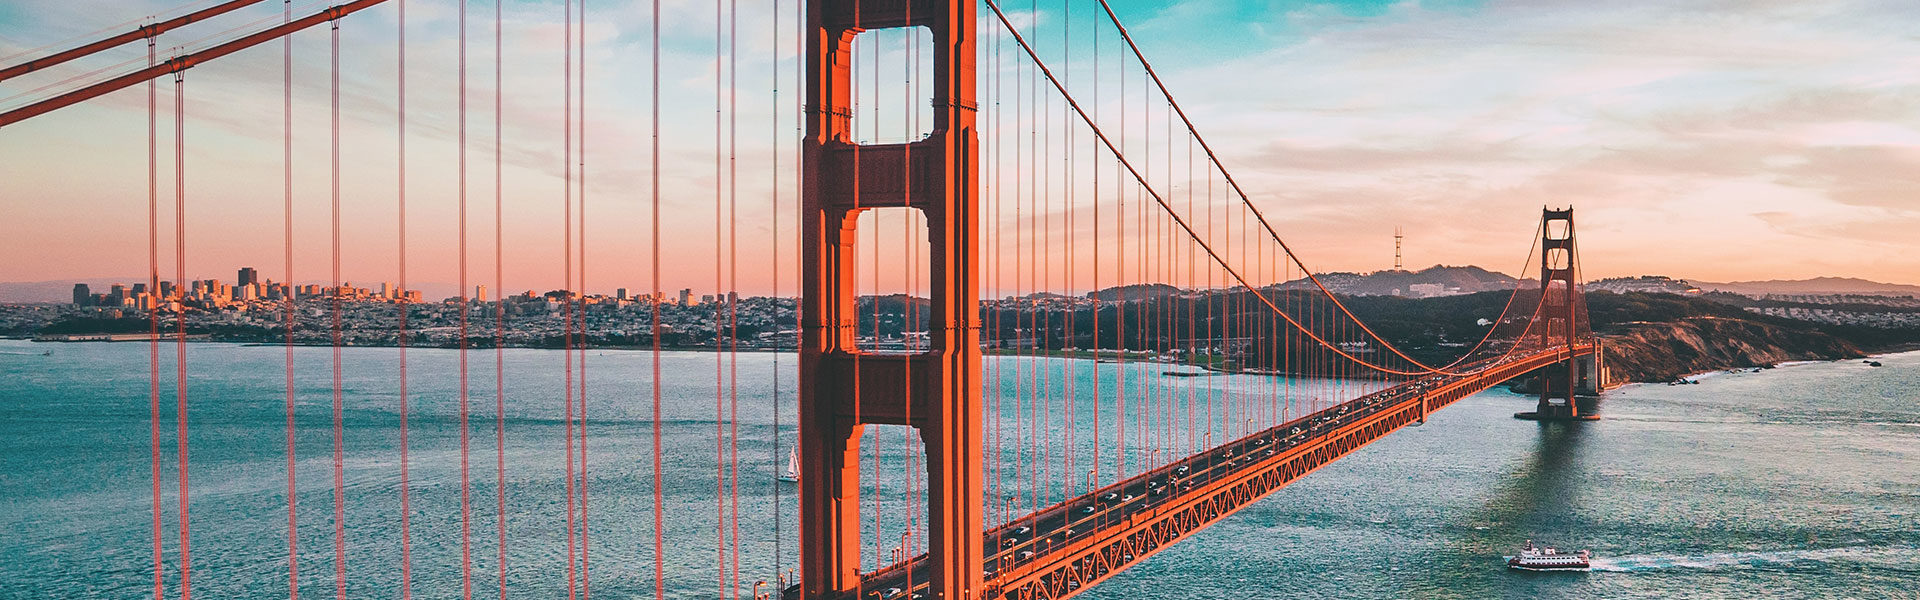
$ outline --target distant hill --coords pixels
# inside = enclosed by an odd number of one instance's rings
[[[922,312],[930,311],[931,303],[930,299],[904,294],[892,294],[879,296],[869,295],[857,297],[856,303],[863,314],[870,314],[875,306],[881,314],[906,314],[909,305]]]
[[[1169,285],[1168,284],[1137,284],[1113,287],[1087,293],[1087,297],[1091,299],[1114,301],[1128,301],[1154,298],[1182,293],[1182,289]]]
[[[1701,294],[1701,290],[1685,280],[1672,279],[1664,276],[1647,275],[1636,277],[1616,277],[1583,282],[1583,289],[1588,292],[1603,291],[1618,293],[1638,292],[1680,294]]]
[[[1721,291],[1752,296],[1763,296],[1768,294],[1797,295],[1849,294],[1868,295],[1920,296],[1920,286],[1877,282],[1855,278],[1831,277],[1797,280],[1773,280],[1717,283],[1713,282],[1693,281],[1694,286],[1707,291]]]
[[[1410,297],[1434,297],[1513,289],[1519,284],[1515,278],[1474,266],[1450,266],[1436,265],[1419,271],[1391,270],[1363,274],[1351,273],[1326,273],[1319,276],[1320,281],[1335,293],[1354,295],[1399,296]],[[1313,281],[1303,278],[1275,286],[1284,290],[1313,289]]]

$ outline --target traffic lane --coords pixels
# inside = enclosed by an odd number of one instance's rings
[[[1309,431],[1296,426],[1290,434],[1283,425],[1256,436],[1236,441],[1222,450],[1170,464],[1150,473],[1164,476],[1137,479],[1117,490],[1112,490],[1088,500],[1077,500],[1055,508],[997,538],[1003,550],[995,551],[990,562],[996,572],[1002,564],[1023,562],[1038,555],[1035,545],[1057,541],[1069,542],[1089,534],[1095,529],[1074,527],[1091,521],[1102,523],[1117,514],[1125,515],[1158,506],[1175,495],[1168,491],[1191,489],[1196,479],[1209,483],[1304,443],[1315,433],[1346,426],[1355,420],[1378,413],[1417,391],[1411,384],[1405,384],[1316,412]],[[1058,514],[1063,509],[1085,516],[1074,520],[1062,520]],[[1064,536],[1058,531],[1061,526],[1068,527]]]
[[[1117,490],[1104,490],[1107,494],[1061,504],[1026,519],[1027,525],[1006,524],[990,533],[983,542],[1005,544],[1011,532],[1023,531],[1031,535],[1026,542],[1014,542],[1014,548],[1001,549],[990,556],[985,575],[990,576],[1002,567],[1038,557],[1038,551],[1027,550],[1025,555],[1015,554],[1017,547],[1058,538],[1068,542],[1089,535],[1117,515],[1136,513],[1158,505],[1175,495],[1165,492],[1178,484],[1190,490],[1196,480],[1211,483],[1283,450],[1292,450],[1308,440],[1395,405],[1407,397],[1416,397],[1457,377],[1431,376],[1340,404],[1264,431],[1256,437],[1244,438],[1194,457],[1164,466],[1147,474],[1166,473],[1167,485],[1153,486],[1154,478],[1138,476]],[[925,587],[925,582],[908,580],[910,568],[884,580],[913,585],[899,590],[905,593]],[[1116,492],[1123,498],[1132,494],[1133,499],[1103,508],[1098,498]],[[1095,511],[1075,521],[1070,511],[1092,505]],[[1191,471],[1176,485],[1174,473],[1183,465]],[[1072,525],[1096,522],[1096,527],[1077,528]],[[1261,452],[1254,460],[1242,460],[1251,452]],[[1142,503],[1134,508],[1127,505],[1136,501]],[[920,563],[925,555],[909,562]]]

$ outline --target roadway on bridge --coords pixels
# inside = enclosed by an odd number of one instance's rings
[[[1430,375],[1336,405],[1244,437],[998,526],[984,533],[985,577],[990,591],[1000,588],[999,583],[1053,558],[1051,554],[1069,546],[1132,526],[1131,517],[1153,514],[1156,508],[1178,504],[1196,489],[1206,489],[1212,483],[1236,479],[1275,456],[1323,443],[1337,432],[1382,412],[1389,412],[1426,400],[1430,393],[1456,382],[1482,377],[1499,366],[1533,362],[1542,355],[1560,356],[1563,350],[1557,349],[1522,355],[1517,354],[1463,365],[1463,375]],[[865,575],[860,589],[840,597],[849,600],[924,599],[930,573],[925,554]],[[789,598],[798,593],[797,585],[788,589]],[[1129,563],[1142,557],[1125,557]]]

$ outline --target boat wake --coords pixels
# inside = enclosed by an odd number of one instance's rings
[[[1725,553],[1697,555],[1655,555],[1596,558],[1591,561],[1591,571],[1628,573],[1682,570],[1721,570],[1751,568],[1766,569],[1781,569],[1839,563],[1861,563],[1878,566],[1920,567],[1920,558],[1916,558],[1917,548],[1904,546],[1861,547]]]
[[[1532,572],[1553,573],[1580,572],[1597,571],[1601,570],[1598,565],[1588,568],[1539,568],[1509,565],[1508,569],[1515,570]]]

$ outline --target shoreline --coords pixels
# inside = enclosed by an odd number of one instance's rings
[[[1772,370],[1813,365],[1851,363],[1872,359],[1901,356],[1911,354],[1920,354],[1920,347],[1911,348],[1865,355],[1864,357],[1849,357],[1821,360],[1808,360],[1786,361],[1762,367],[1733,367],[1688,373],[1676,379],[1694,381],[1701,379],[1708,379],[1725,374],[1756,373]],[[1670,382],[1651,381],[1649,382],[1627,382],[1618,387],[1660,385],[1671,385]]]
[[[1192,375],[1248,375],[1282,377],[1299,376],[1295,374],[1247,369],[1226,369],[1211,365],[1154,360],[1159,356],[1137,351],[1046,350],[1032,353],[995,349],[983,349],[982,357],[1037,358],[1055,358],[1093,361],[1099,364],[1146,363],[1200,369]],[[1691,380],[1720,374],[1892,357],[1920,353],[1920,344],[1905,344],[1860,356],[1818,360],[1785,361],[1758,367],[1747,366],[1718,368],[1687,373],[1672,381]],[[470,346],[467,350],[485,350],[504,349],[561,351],[580,350],[631,352],[648,352],[654,350],[651,346],[612,345],[571,348],[524,345]],[[659,351],[712,353],[727,352],[750,353],[798,353],[796,348],[752,347],[725,349],[708,346],[662,346]],[[327,348],[333,345],[325,343],[275,343],[214,340],[190,335],[184,342],[199,344],[226,344],[242,347],[283,348],[289,346],[304,348]],[[0,341],[15,341],[33,344],[115,344],[153,342],[149,339],[110,340],[106,339],[46,340],[25,336],[0,336]],[[458,346],[418,345],[405,348],[417,350],[460,350]],[[1668,385],[1671,381],[1628,381],[1615,387],[1637,385]],[[376,344],[372,345],[343,345],[342,348],[401,348],[399,344]],[[179,342],[176,338],[163,337],[159,342]]]

